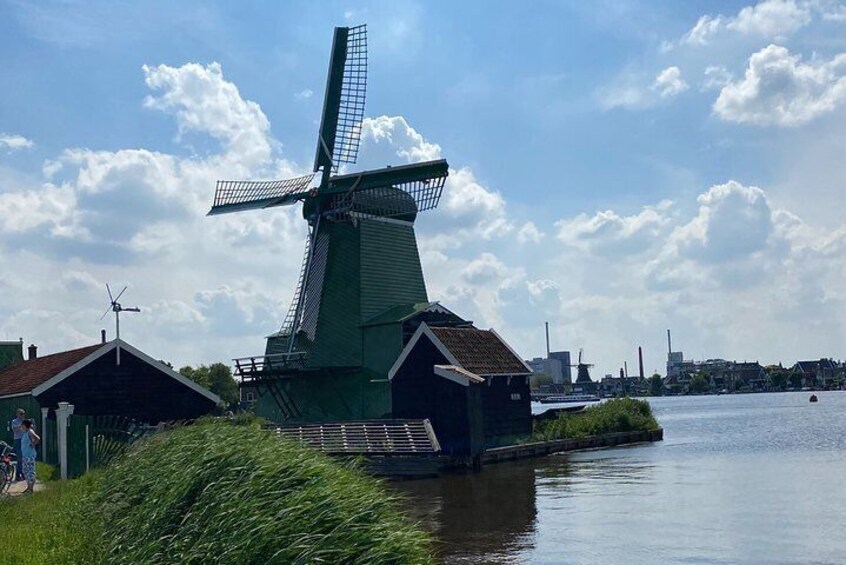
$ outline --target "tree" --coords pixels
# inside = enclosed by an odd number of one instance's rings
[[[689,391],[693,393],[702,393],[707,392],[710,388],[710,383],[708,379],[703,375],[699,373],[695,373],[691,379],[689,386]]]
[[[541,386],[548,385],[552,383],[552,377],[544,373],[536,373],[531,376],[530,381],[530,390],[539,390]]]
[[[209,366],[201,365],[196,368],[189,366],[185,366],[179,369],[180,374],[190,379],[199,385],[209,390],[220,397],[223,402],[227,405],[237,404],[239,400],[239,391],[237,382],[233,378],[230,368],[222,363],[215,363]]]
[[[664,388],[662,377],[656,373],[652,375],[649,381],[649,385],[650,395],[655,396],[661,396]]]
[[[770,386],[775,389],[780,390],[784,390],[788,382],[788,376],[787,372],[782,369],[776,369],[771,371],[770,371],[768,375]]]

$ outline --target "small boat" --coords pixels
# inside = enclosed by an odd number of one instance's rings
[[[548,396],[539,400],[540,402],[545,404],[562,403],[579,403],[598,402],[601,400],[598,396],[586,394],[569,394],[565,395],[554,395]]]
[[[809,399],[809,402],[816,403],[814,402],[818,402],[818,399],[816,395],[814,394],[812,394]]]

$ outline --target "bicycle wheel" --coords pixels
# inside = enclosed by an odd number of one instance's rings
[[[5,466],[0,467],[0,495],[3,495],[7,493],[11,485],[14,478],[14,472],[13,468],[11,473],[9,472],[10,468]]]

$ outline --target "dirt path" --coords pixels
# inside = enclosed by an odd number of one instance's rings
[[[26,482],[24,481],[13,482],[10,488],[8,494],[11,496],[20,496],[26,488]],[[36,492],[44,489],[44,485],[41,481],[36,481],[34,488]]]

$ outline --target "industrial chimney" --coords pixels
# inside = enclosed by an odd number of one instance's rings
[[[105,329],[101,329],[101,344],[105,344],[106,342],[106,331]]]
[[[37,346],[33,344],[31,344],[28,348],[28,360],[33,360],[37,358]]]
[[[668,353],[672,353],[671,338],[671,336],[670,329],[667,330],[668,348]]]
[[[645,378],[644,369],[643,359],[642,348],[641,346],[638,347],[639,369],[639,373],[640,379],[644,379]]]

